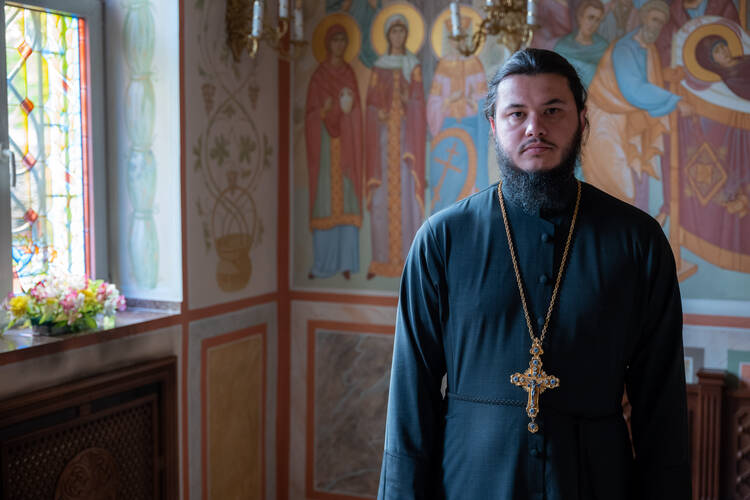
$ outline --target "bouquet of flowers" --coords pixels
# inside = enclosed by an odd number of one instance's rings
[[[113,319],[116,311],[123,311],[126,307],[125,299],[114,285],[101,280],[93,280],[83,276],[57,275],[43,278],[27,291],[17,295],[10,294],[3,304],[3,308],[9,311],[10,320],[5,329],[20,325],[54,333],[73,332],[97,328],[97,319],[106,318]]]

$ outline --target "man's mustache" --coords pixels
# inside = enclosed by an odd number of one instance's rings
[[[549,141],[542,137],[537,137],[539,138],[534,138],[530,139],[519,146],[519,153],[523,152],[531,146],[541,143],[551,147],[556,147],[556,144]]]

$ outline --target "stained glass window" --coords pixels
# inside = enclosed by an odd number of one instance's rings
[[[86,59],[85,27],[83,19],[29,8],[5,5],[6,64],[8,97],[8,120],[10,149],[15,155],[17,183],[11,190],[11,212],[13,287],[15,291],[27,288],[42,274],[57,269],[77,274],[86,273],[89,267],[87,217],[88,195],[87,180]]]

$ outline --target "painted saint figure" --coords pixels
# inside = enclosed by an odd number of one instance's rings
[[[725,39],[716,35],[711,35],[704,38],[697,44],[696,51],[697,62],[706,69],[717,74],[732,92],[743,99],[750,100],[750,55],[733,56]]]
[[[426,127],[424,94],[420,62],[407,47],[410,27],[405,15],[396,12],[385,19],[384,31],[387,50],[374,63],[368,88],[366,116],[366,193],[371,216],[372,244],[372,259],[367,276],[369,280],[375,276],[396,277],[400,276],[405,258],[414,235],[424,217],[425,167],[425,141]],[[404,4],[395,4],[402,9]]]
[[[381,6],[382,0],[326,0],[326,12],[345,11],[356,20],[362,33],[369,33],[371,28],[374,17]],[[359,54],[360,61],[367,67],[371,67],[377,56],[369,40],[369,37],[364,37]]]
[[[482,115],[487,90],[485,69],[477,56],[464,57],[458,53],[456,42],[446,36],[451,32],[452,25],[447,8],[438,18],[432,32],[432,46],[439,59],[427,102],[427,123],[432,140],[431,144],[429,181],[431,194],[430,213],[434,213],[471,194],[485,188],[489,182],[487,170],[487,150],[486,143],[489,131],[489,125]],[[471,33],[471,23],[478,25],[481,21],[481,16],[468,6],[461,6],[461,24],[464,33]]]
[[[648,211],[648,175],[660,180],[661,155],[664,151],[663,134],[668,131],[667,115],[679,107],[682,113],[689,114],[693,109],[678,96],[665,89],[658,52],[654,44],[669,16],[669,5],[661,0],[650,0],[639,10],[643,25],[623,37],[606,51],[589,88],[589,118],[592,130],[582,158],[583,174],[587,181],[611,194]]]
[[[597,31],[603,18],[605,8],[600,0],[583,0],[576,10],[576,15],[579,29],[563,37],[555,45],[554,50],[565,57],[577,71],[585,87],[588,87],[595,74],[599,61],[608,47],[608,43]]]
[[[314,262],[308,278],[326,278],[341,272],[347,280],[351,273],[359,272],[359,230],[362,219],[362,119],[360,99],[355,75],[345,56],[350,42],[350,35],[356,28],[337,23],[327,28],[324,40],[325,56],[311,77],[307,92],[305,130],[309,178],[310,208],[310,227],[313,234],[313,246]]]

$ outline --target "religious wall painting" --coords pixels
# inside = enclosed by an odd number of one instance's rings
[[[234,63],[225,39],[212,29],[213,23],[223,24],[224,11],[214,2],[200,2],[203,21],[197,36],[199,49],[198,78],[202,81],[201,94],[206,115],[201,133],[192,147],[193,171],[199,174],[205,185],[203,192],[194,198],[193,208],[201,224],[206,253],[215,252],[218,258],[215,273],[217,286],[224,292],[234,292],[244,289],[250,282],[253,272],[250,251],[261,244],[264,230],[256,202],[256,190],[265,172],[271,169],[273,149],[266,134],[260,132],[250,112],[257,100],[257,82],[254,75],[258,70],[258,61],[242,58],[243,64]]]
[[[363,158],[362,107],[356,76],[350,64],[360,51],[362,37],[354,18],[343,12],[325,16],[315,29],[312,40],[312,52],[318,64],[308,84],[305,111],[305,130],[309,191],[309,223],[313,244],[313,263],[308,275],[308,279],[327,278],[341,272],[346,279],[360,270],[360,228],[362,224],[363,176]]]
[[[552,49],[564,56],[576,69],[585,87],[588,87],[596,71],[598,64],[608,47],[610,42],[598,33],[605,18],[606,6],[598,0],[582,0],[575,9],[576,28],[569,33],[556,40]]]
[[[365,110],[365,198],[370,217],[372,259],[367,270],[368,280],[378,276],[398,278],[414,235],[424,219],[426,110],[421,64],[415,53],[419,52],[425,38],[425,23],[419,11],[407,2],[395,2],[382,9],[374,19],[370,35],[373,47],[379,57],[373,64],[367,92]]]
[[[674,183],[675,189],[665,191],[670,207],[670,236],[680,269],[688,269],[696,265],[695,273],[703,263],[683,255],[682,248],[713,266],[745,274],[744,286],[747,291],[750,280],[750,166],[747,161],[750,151],[750,35],[736,22],[716,16],[704,16],[687,22],[674,36],[675,65],[684,67],[685,78],[672,88],[694,111],[693,116],[672,116],[670,164],[670,184]]]
[[[427,101],[427,121],[430,143],[427,212],[434,213],[486,187],[489,183],[487,169],[487,139],[489,132],[489,122],[484,118],[483,110],[487,92],[486,73],[483,64],[476,55],[467,57],[460,55],[455,42],[449,38],[451,30],[450,9],[445,9],[434,20],[430,35],[431,47],[438,61]],[[461,4],[459,13],[463,32],[471,35],[482,20],[480,14],[473,8]],[[477,53],[483,48],[481,43]]]
[[[382,6],[382,0],[326,0],[326,13],[342,12],[347,13],[355,19],[361,33],[369,34],[374,19],[377,12]],[[372,66],[378,56],[372,46],[369,36],[362,37],[362,44],[358,54],[358,58],[364,66],[368,68]]]
[[[741,301],[750,299],[750,231],[748,214],[750,169],[740,158],[747,158],[749,103],[745,93],[750,74],[745,64],[748,53],[746,23],[747,1],[734,3],[730,0],[678,0],[660,5],[643,26],[646,12],[637,10],[647,2],[601,2],[605,10],[589,46],[573,42],[581,29],[583,0],[569,5],[570,32],[554,38],[554,49],[569,58],[589,86],[588,116],[591,125],[588,140],[584,147],[580,177],[653,215],[662,225],[675,253],[683,298],[688,299],[688,312],[702,312],[692,309],[690,298],[737,302],[736,314],[743,315]],[[646,35],[652,43],[635,46],[632,35]],[[543,0],[549,12],[560,6],[549,0]],[[647,62],[646,68],[634,63],[635,56]]]

